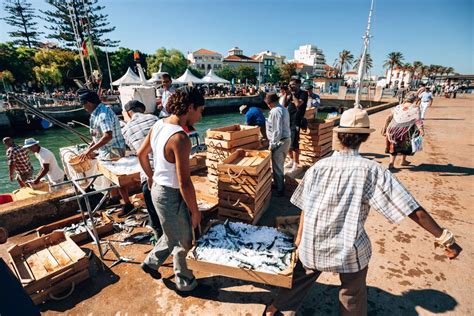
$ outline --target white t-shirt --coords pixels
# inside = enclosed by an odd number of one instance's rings
[[[422,103],[429,103],[433,98],[433,96],[431,92],[430,92],[424,91],[426,92],[421,93],[419,97],[420,98]]]
[[[41,147],[39,152],[35,154],[36,158],[38,159],[41,165],[48,164],[49,164],[49,170],[47,174],[47,175],[49,182],[54,184],[62,181],[64,177],[64,173],[62,169],[60,168],[54,155],[51,151],[43,147]]]
[[[166,107],[169,97],[173,94],[175,90],[174,87],[170,87],[170,89],[168,90],[166,90],[163,88],[157,90],[157,97],[161,98],[161,104],[163,107],[160,113],[160,117],[167,117],[169,116],[169,112],[168,114]]]

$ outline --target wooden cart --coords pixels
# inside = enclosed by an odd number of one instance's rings
[[[218,275],[236,279],[259,283],[287,288],[292,288],[293,272],[297,259],[296,248],[292,253],[290,265],[287,269],[279,273],[272,273],[257,271],[240,267],[237,267],[214,263],[196,259],[193,254],[194,252],[194,246],[189,252],[186,260],[188,267],[192,270],[207,273],[213,275]],[[214,222],[208,226],[204,233],[207,232],[212,226],[223,222]]]
[[[25,243],[13,246],[8,249],[11,264],[14,272],[21,283],[25,290],[30,296],[35,304],[39,304],[51,298],[60,299],[56,296],[66,290],[69,290],[66,296],[69,296],[74,290],[76,284],[89,278],[89,261],[86,255],[75,243],[72,239],[68,237],[61,231],[55,231],[50,234],[45,235]]]

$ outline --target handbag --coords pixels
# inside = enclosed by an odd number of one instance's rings
[[[412,138],[411,141],[412,149],[412,153],[418,152],[423,150],[423,136],[419,135],[417,136]]]

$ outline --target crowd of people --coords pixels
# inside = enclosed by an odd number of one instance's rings
[[[344,111],[335,132],[340,145],[331,157],[322,159],[309,169],[290,200],[302,211],[299,228],[295,241],[299,256],[294,271],[292,289],[283,289],[265,311],[268,316],[278,312],[294,314],[318,277],[323,272],[339,273],[341,283],[339,295],[341,315],[363,315],[367,313],[367,292],[366,281],[371,252],[370,242],[364,228],[370,206],[391,222],[399,222],[407,216],[435,237],[435,243],[445,248],[446,254],[450,259],[457,257],[461,251],[455,240],[453,233],[439,225],[390,171],[374,161],[361,157],[359,149],[373,131],[366,111],[356,108]],[[82,105],[90,115],[90,129],[93,141],[81,155],[81,159],[109,160],[124,157],[126,146],[137,154],[142,170],[141,176],[144,199],[153,229],[158,241],[141,265],[144,272],[156,279],[162,278],[158,270],[168,257],[172,254],[176,288],[178,292],[206,291],[206,287],[200,286],[193,273],[187,266],[185,258],[192,245],[193,231],[201,222],[201,214],[198,209],[195,190],[190,174],[189,158],[191,151],[191,143],[187,131],[201,119],[205,104],[204,94],[197,88],[188,86],[175,89],[165,83],[157,103],[162,113],[158,117],[152,114],[145,114],[145,105],[134,99],[123,106],[130,119],[122,129],[117,117],[109,107],[102,103],[96,92],[85,89],[78,90],[77,95]],[[287,84],[281,84],[280,93],[268,92],[263,99],[270,110],[266,119],[260,109],[243,106],[240,110],[246,117],[247,124],[260,126],[263,137],[267,138],[272,159],[273,185],[276,196],[283,196],[285,160],[289,154],[289,166],[293,170],[299,165],[299,132],[307,126],[305,116],[306,108],[319,106],[320,99],[309,84],[301,89],[301,81],[295,77]],[[24,182],[32,178],[36,181],[46,175],[52,184],[58,183],[64,176],[51,152],[44,148],[35,139],[26,139],[23,147],[16,146],[10,137],[3,141],[7,148],[11,180],[16,169],[18,182]],[[393,156],[411,154],[405,146],[417,133],[423,135],[420,104],[428,100],[424,89],[408,96],[393,112],[384,130],[388,142],[387,149]],[[42,169],[34,179],[31,165],[27,160],[26,149],[33,151],[42,164]],[[132,211],[127,188],[119,188],[124,204],[119,216],[124,217]],[[402,164],[408,163],[404,157]]]

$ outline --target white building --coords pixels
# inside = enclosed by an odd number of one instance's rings
[[[313,67],[313,74],[317,76],[324,76],[325,70],[324,72],[324,67],[326,63],[325,56],[322,50],[317,48],[315,45],[308,44],[306,45],[302,45],[298,49],[294,51],[294,58],[293,62],[302,63]]]
[[[386,72],[386,79],[387,85],[389,82],[391,78],[391,82],[390,87],[394,87],[397,86],[400,88],[402,84],[402,82],[405,87],[413,80],[413,72],[407,70],[403,68],[397,67],[393,68],[393,73],[389,68]]]
[[[216,70],[220,69],[223,65],[223,57],[220,53],[202,48],[196,51],[188,53],[187,58],[191,66],[202,71],[206,74],[212,69]]]
[[[260,70],[262,69],[261,64],[259,61],[255,60],[250,57],[243,55],[243,50],[238,47],[234,47],[228,50],[228,54],[223,60],[223,64],[232,68],[236,68],[240,66],[249,66],[254,68],[257,73],[258,73],[260,66]]]

